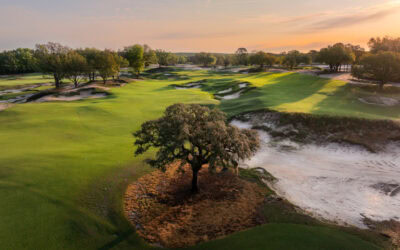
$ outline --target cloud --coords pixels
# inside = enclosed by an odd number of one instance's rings
[[[347,27],[355,25],[383,19],[386,17],[399,12],[400,8],[400,0],[388,1],[375,5],[367,7],[345,9],[340,11],[324,11],[315,13],[311,13],[303,15],[286,17],[281,15],[275,14],[262,15],[254,17],[238,19],[238,22],[243,24],[260,25],[268,25],[271,27],[277,27],[275,30],[282,32],[294,31],[296,33],[319,31]]]
[[[307,27],[310,31],[314,31],[334,29],[338,28],[347,27],[368,22],[380,20],[390,15],[394,14],[400,10],[400,3],[396,2],[388,2],[385,4],[380,5],[371,7],[366,9],[361,9],[346,13],[342,15],[338,15],[321,20],[313,23]]]
[[[235,32],[213,32],[207,33],[179,32],[170,32],[168,33],[164,33],[157,35],[156,35],[151,38],[162,40],[169,40],[190,39],[197,39],[208,38],[206,39],[215,38],[224,38],[239,35],[239,33]],[[241,36],[244,33],[240,33]]]
[[[255,24],[259,23],[266,24],[272,24],[276,25],[278,24],[282,25],[291,24],[299,22],[304,22],[312,20],[314,20],[317,18],[327,15],[327,13],[325,12],[320,12],[318,13],[313,13],[301,16],[285,17],[281,15],[272,14],[255,17],[246,18],[239,20],[240,23],[251,24]]]

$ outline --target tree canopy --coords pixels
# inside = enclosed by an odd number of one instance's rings
[[[258,65],[261,68],[268,67],[272,67],[276,61],[276,59],[273,55],[266,53],[262,51],[259,51],[250,55],[249,60],[250,64],[254,65]]]
[[[132,67],[134,73],[138,76],[140,75],[140,74],[143,70],[145,65],[144,50],[143,46],[142,46],[138,44],[132,46],[124,48],[124,54],[125,58],[129,61],[129,66]]]
[[[400,53],[400,38],[396,38],[384,37],[382,38],[379,37],[375,38],[371,38],[368,43],[370,50],[371,53],[377,53],[383,51],[389,51],[396,52]]]
[[[236,56],[236,64],[241,65],[248,65],[249,59],[249,57],[248,52],[246,48],[238,48],[235,54]]]
[[[146,122],[142,125],[140,130],[134,133],[136,149],[135,155],[139,155],[144,153],[153,147],[158,150],[154,159],[147,161],[152,166],[164,170],[172,163],[179,161],[181,165],[190,164],[193,173],[192,186],[192,192],[198,192],[197,178],[198,173],[205,164],[209,164],[210,169],[218,166],[227,167],[236,167],[240,161],[251,157],[259,147],[260,143],[256,131],[246,129],[242,130],[227,123],[225,114],[217,109],[213,109],[195,104],[176,104],[167,108],[163,117],[156,120]]]
[[[215,64],[216,64],[217,59],[213,54],[204,52],[202,52],[195,55],[195,62],[204,66],[205,67],[211,66]]]
[[[386,83],[400,79],[400,54],[395,52],[385,51],[381,51],[376,54],[368,54],[361,59],[359,66],[355,66],[352,71],[353,76],[360,78],[364,78],[371,79],[378,81],[381,90]]]
[[[118,72],[119,74],[117,62],[115,60],[113,53],[110,51],[104,50],[106,51],[102,51],[97,55],[96,60],[96,67],[98,70],[99,77],[100,76],[103,80],[104,85],[109,77],[115,76]]]
[[[66,78],[67,78],[73,82],[75,87],[78,87],[78,85],[84,78],[84,76],[87,70],[87,63],[85,57],[84,57],[75,51],[69,51],[66,56],[65,60],[65,72]]]
[[[341,43],[336,43],[338,44],[321,49],[319,53],[318,61],[325,63],[329,65],[331,71],[337,72],[340,71],[342,65],[345,64],[351,64],[353,63],[355,59],[355,55],[352,50],[352,49],[348,47]]]
[[[56,89],[60,87],[62,79],[66,77],[66,61],[67,55],[71,49],[58,43],[50,42],[46,44],[40,44],[36,45],[35,55],[38,60],[38,65],[40,70],[44,73],[53,75],[55,82]]]

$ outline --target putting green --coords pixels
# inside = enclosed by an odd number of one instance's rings
[[[295,74],[265,74],[251,75],[229,74],[214,74],[203,71],[183,72],[176,72],[177,78],[138,81],[121,88],[112,89],[112,96],[103,99],[62,102],[18,104],[9,109],[0,112],[0,140],[2,144],[0,155],[0,195],[1,199],[0,214],[0,249],[93,249],[97,248],[142,249],[149,248],[135,234],[122,215],[122,195],[126,183],[152,170],[141,162],[150,154],[137,159],[133,157],[133,139],[131,135],[145,121],[159,117],[167,106],[178,102],[185,103],[220,104],[211,94],[246,80],[257,88],[248,92],[238,99],[222,101],[220,107],[231,115],[242,112],[267,107],[271,107],[279,110],[342,114],[381,118],[399,118],[399,111],[392,110],[385,113],[380,109],[370,110],[360,104],[348,106],[348,101],[342,101],[342,97],[347,95],[344,91],[344,83]],[[180,84],[209,78],[203,91],[199,89],[177,90],[170,84]],[[344,243],[361,248],[370,244],[353,236],[339,237],[345,233],[333,229],[330,234],[337,235]],[[331,244],[319,230],[312,230],[312,235],[321,247]],[[260,237],[260,233],[240,238],[243,244],[248,243],[254,245],[254,241]],[[299,232],[303,229],[288,225],[288,234]],[[295,238],[290,238],[293,247],[301,245],[303,240]],[[221,249],[211,243],[208,249]],[[340,104],[332,107],[335,98]],[[330,93],[323,99],[322,93]],[[236,241],[238,236],[232,236]],[[265,243],[260,242],[260,248]]]

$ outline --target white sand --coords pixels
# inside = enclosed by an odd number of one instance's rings
[[[243,91],[238,91],[240,92],[237,92],[233,94],[224,96],[220,96],[221,99],[227,100],[236,99],[240,97]]]
[[[232,91],[232,88],[227,89],[222,91],[219,91],[218,94],[223,94],[228,93]]]
[[[276,146],[271,146],[271,140],[269,134],[259,131],[262,142],[262,146],[258,153],[250,160],[243,163],[243,166],[264,168],[279,180],[274,187],[278,193],[303,209],[317,217],[321,217],[342,224],[349,224],[363,228],[367,227],[361,222],[364,216],[378,221],[394,219],[400,221],[400,194],[394,191],[400,184],[400,147],[395,145],[388,145],[385,153],[373,154],[361,148],[332,144],[326,146],[306,145],[289,150],[284,150],[281,142]],[[391,192],[384,192],[375,186],[392,184]],[[232,124],[244,128],[250,128],[250,124],[233,120]]]

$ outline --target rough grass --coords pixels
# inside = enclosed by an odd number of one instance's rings
[[[265,73],[252,75],[209,73],[205,71],[175,71],[178,77],[165,77],[160,75],[157,80],[144,80],[129,84],[125,87],[112,89],[113,97],[102,99],[80,101],[19,104],[0,112],[0,195],[1,199],[0,214],[0,249],[109,249],[113,247],[120,249],[145,249],[149,248],[135,233],[124,218],[122,211],[122,196],[127,183],[152,170],[141,162],[152,153],[140,158],[133,158],[133,139],[131,135],[145,121],[159,117],[167,106],[178,102],[220,105],[211,95],[233,82],[249,82],[258,89],[250,90],[239,99],[221,102],[220,107],[231,116],[246,111],[268,107],[282,111],[301,111],[321,114],[348,115],[361,117],[398,119],[400,113],[399,109],[373,108],[361,103],[353,103],[342,82],[295,74],[273,74]],[[360,239],[337,230],[287,224],[277,224],[262,227],[205,245],[209,249],[228,249],[307,248],[337,248],[368,249],[371,245]],[[38,75],[29,75],[13,80],[1,78],[0,85],[16,85],[38,83],[42,77]],[[208,78],[205,88],[208,92],[197,89],[175,90],[170,84],[182,84]]]

